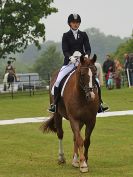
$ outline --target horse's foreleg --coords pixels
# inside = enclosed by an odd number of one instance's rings
[[[73,118],[69,119],[70,121],[70,122],[74,136],[75,142],[73,143],[77,143],[75,145],[76,148],[78,148],[80,160],[80,171],[83,172],[88,172],[88,167],[86,162],[85,159],[83,151],[83,145],[84,143],[80,133],[80,126],[79,121],[75,120]]]
[[[73,155],[72,166],[77,167],[75,168],[79,167],[79,161],[78,157],[79,159],[78,148],[75,137],[73,138],[74,144],[74,151]],[[80,130],[81,130],[84,124],[82,123],[80,123]]]
[[[94,121],[88,122],[87,126],[86,124],[85,135],[84,146],[85,150],[84,148],[84,155],[87,163],[88,159],[88,151],[90,144],[90,137],[92,132],[95,125],[95,119]]]
[[[78,156],[79,158],[78,151],[78,147],[74,136],[74,151],[73,155],[72,166],[77,167],[75,168],[79,167],[79,161]]]

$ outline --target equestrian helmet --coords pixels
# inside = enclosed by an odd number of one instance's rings
[[[11,61],[7,61],[7,64],[11,64]]]
[[[81,23],[81,17],[77,14],[70,14],[68,18],[68,24],[69,24],[74,21],[79,22],[77,23]]]

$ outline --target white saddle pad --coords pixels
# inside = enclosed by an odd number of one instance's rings
[[[76,71],[75,70],[71,72],[67,78],[62,88],[61,93],[61,97],[63,97],[64,90],[67,83],[72,74]],[[51,94],[54,95],[54,88],[55,84],[54,84],[51,91]]]

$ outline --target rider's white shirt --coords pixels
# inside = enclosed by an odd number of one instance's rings
[[[77,39],[78,31],[78,29],[76,30],[71,29],[71,31],[72,31],[75,38],[76,39]]]

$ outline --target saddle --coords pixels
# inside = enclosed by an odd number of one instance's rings
[[[76,68],[75,68],[67,74],[62,80],[59,86],[60,93],[61,97],[63,97],[63,93],[66,85],[68,81],[71,76],[75,71]]]
[[[59,87],[59,97],[62,97],[63,96],[63,92],[68,80],[69,80],[69,79],[73,72],[75,72],[76,68],[76,67],[70,71],[67,75],[63,77],[60,83],[58,89]],[[51,91],[52,95],[55,95],[53,94],[54,92],[54,84]]]

